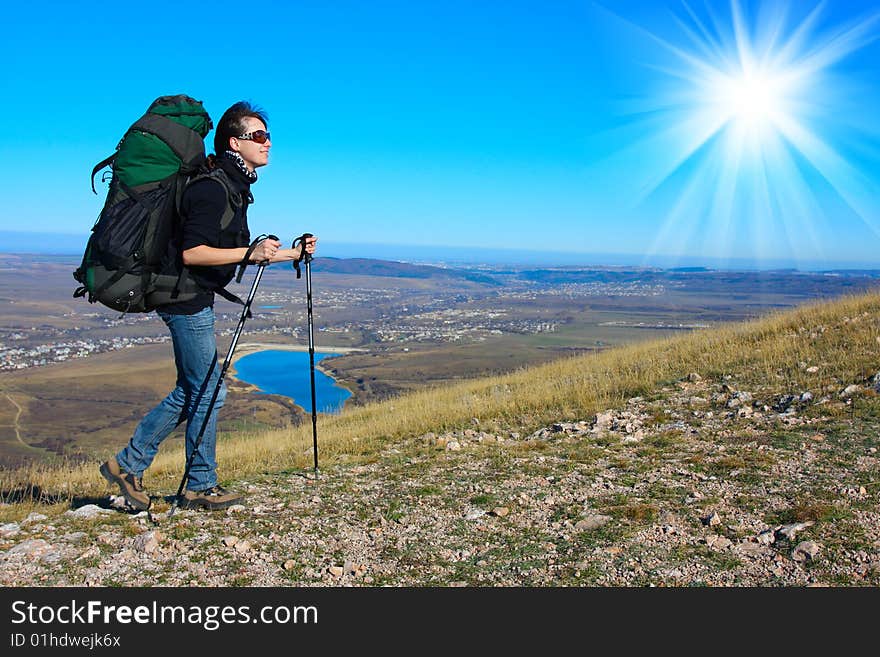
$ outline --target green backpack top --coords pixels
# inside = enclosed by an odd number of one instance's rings
[[[120,180],[132,188],[155,181],[163,180],[183,170],[190,171],[198,168],[205,160],[204,138],[214,126],[202,103],[187,96],[164,96],[153,102],[144,116],[135,123],[124,136],[113,158],[113,172]],[[93,183],[95,173],[109,163],[106,159],[93,170]]]

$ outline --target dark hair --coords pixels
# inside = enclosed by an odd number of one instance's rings
[[[245,119],[250,117],[259,119],[268,129],[268,117],[265,111],[247,101],[239,101],[226,110],[217,124],[214,139],[214,148],[217,155],[221,154],[229,148],[229,139],[243,134],[246,130]]]

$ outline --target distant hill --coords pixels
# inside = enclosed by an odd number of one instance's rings
[[[548,285],[601,283],[620,284],[634,283],[671,285],[694,292],[701,290],[729,293],[749,293],[758,290],[769,290],[814,296],[823,296],[822,289],[826,289],[829,277],[837,279],[838,293],[857,293],[876,286],[879,271],[875,270],[838,270],[819,272],[788,270],[745,271],[694,268],[667,270],[655,268],[562,268],[528,269],[516,273],[520,279]]]
[[[499,286],[504,284],[489,275],[458,269],[450,269],[426,265],[419,265],[396,261],[382,260],[363,258],[351,258],[345,259],[329,257],[315,258],[312,266],[315,271],[342,274],[357,274],[371,276],[423,279],[439,278],[444,279],[465,280],[484,285]]]

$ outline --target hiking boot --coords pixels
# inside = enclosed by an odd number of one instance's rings
[[[180,507],[184,509],[194,509],[200,507],[209,510],[218,510],[225,509],[235,504],[239,504],[244,502],[244,496],[227,490],[216,484],[214,487],[201,491],[186,490],[180,502]]]
[[[116,457],[112,457],[100,466],[100,472],[105,479],[111,484],[117,484],[122,494],[128,503],[137,510],[148,510],[151,504],[151,499],[144,491],[141,478],[136,477],[132,474],[123,472],[115,458]]]

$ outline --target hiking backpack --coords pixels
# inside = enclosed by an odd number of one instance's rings
[[[188,300],[205,291],[190,277],[179,252],[180,230],[180,200],[186,184],[202,178],[212,178],[223,185],[230,201],[221,220],[221,227],[228,226],[234,215],[233,205],[242,203],[238,195],[232,193],[222,172],[205,170],[204,138],[214,126],[201,102],[184,95],[158,97],[141,117],[127,130],[113,154],[95,166],[92,172],[92,189],[95,194],[94,178],[99,171],[109,165],[112,173],[105,204],[93,228],[80,266],[72,276],[83,285],[75,290],[73,297],[87,297],[90,303],[98,302],[121,312],[148,312],[163,304]],[[223,297],[238,299],[223,289]]]

